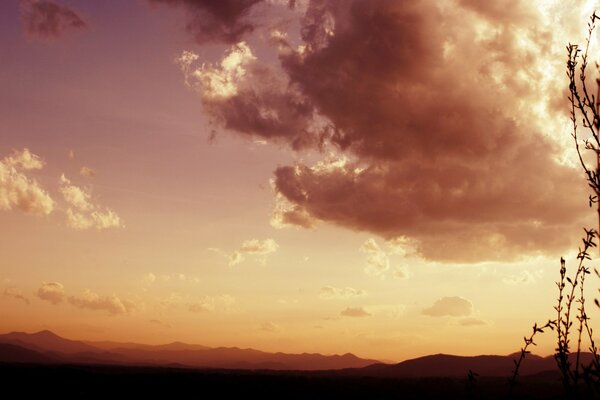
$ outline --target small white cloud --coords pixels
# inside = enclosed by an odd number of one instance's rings
[[[382,249],[379,246],[374,239],[370,238],[360,247],[360,251],[367,254],[367,265],[365,268],[365,272],[381,277],[390,267],[390,261],[387,253]]]
[[[96,173],[94,169],[84,166],[82,166],[79,171],[80,175],[90,178],[95,177]]]
[[[30,303],[29,299],[19,290],[15,287],[6,287],[3,293],[3,296],[6,297],[21,301],[29,305]]]
[[[156,325],[168,328],[171,328],[172,326],[172,325],[163,321],[156,319],[150,319],[149,322]]]
[[[188,310],[192,312],[198,313],[207,312],[212,312],[218,309],[224,310],[226,311],[230,309],[235,302],[235,298],[226,294],[216,296],[207,296],[197,301],[188,304]]]
[[[125,314],[129,313],[135,309],[135,305],[132,301],[126,300],[113,295],[111,296],[101,296],[96,293],[86,289],[82,295],[78,296],[70,296],[68,299],[69,303],[77,307],[84,309],[108,311],[111,314]]]
[[[90,202],[91,196],[88,192],[83,189],[73,185],[71,183],[63,174],[60,178],[60,191],[63,196],[65,201],[70,205],[74,207],[79,210],[86,211],[94,208]]]
[[[282,330],[280,326],[270,321],[264,321],[266,322],[262,322],[259,326],[258,329],[265,332],[274,333],[281,332],[281,330]]]
[[[25,147],[21,152],[14,151],[12,155],[5,158],[4,161],[7,165],[15,168],[19,168],[25,170],[32,170],[41,169],[44,167],[45,163],[40,157],[32,153]]]
[[[73,229],[82,230],[88,229],[94,227],[99,230],[123,226],[119,216],[113,211],[109,209],[102,209],[91,201],[91,195],[87,190],[74,185],[63,174],[60,179],[60,190],[64,199],[69,205],[69,207],[66,212],[67,218],[67,225]]]
[[[197,313],[202,312],[210,312],[214,311],[215,308],[213,303],[211,302],[196,302],[198,303],[193,303],[189,305],[188,309],[189,311]]]
[[[0,160],[0,210],[10,210],[17,208],[26,213],[37,215],[48,215],[54,210],[54,202],[47,192],[41,187],[37,181],[26,176],[24,171],[40,169],[44,166],[44,162],[36,155],[25,149],[20,152],[15,151],[12,155]]]
[[[215,252],[225,257],[228,261],[228,266],[233,266],[239,264],[245,260],[245,255],[254,256],[256,257],[261,256],[256,260],[264,265],[266,262],[266,256],[277,251],[279,245],[271,238],[263,240],[255,239],[250,239],[243,242],[240,248],[234,251],[230,254],[218,248],[208,248],[208,250]]]
[[[213,64],[203,64],[198,68],[192,70],[192,64],[200,57],[196,54],[185,50],[180,57],[176,60],[180,66],[185,78],[186,83],[196,89],[200,94],[202,98],[217,100],[225,100],[234,96],[238,93],[238,88],[239,82],[243,80],[246,74],[246,67],[256,59],[251,50],[245,42],[239,42],[231,47],[219,65]]]
[[[458,317],[471,315],[473,310],[473,306],[471,302],[464,298],[456,296],[451,297],[444,297],[436,300],[432,306],[422,310],[423,314],[435,317],[448,316]]]
[[[351,288],[353,287],[338,288],[331,286],[323,286],[320,291],[319,297],[323,299],[346,299],[354,297],[362,297],[367,294],[365,290]]]
[[[55,305],[62,302],[65,298],[64,287],[61,283],[55,282],[43,282],[41,287],[37,290],[37,297],[41,299],[49,302]]]
[[[155,282],[156,280],[156,275],[155,275],[151,272],[150,272],[145,275],[144,276],[142,279],[145,284],[151,284]]]
[[[359,249],[362,253],[366,254],[367,260],[367,264],[363,270],[368,274],[377,276],[383,279],[390,276],[395,279],[404,279],[409,277],[409,272],[407,268],[403,266],[399,266],[391,267],[391,263],[390,256],[398,256],[405,257],[415,251],[412,243],[409,239],[402,237],[384,242],[387,250],[382,247],[372,238],[367,239]]]
[[[398,279],[405,279],[409,277],[409,272],[407,268],[397,266],[399,267],[395,267],[392,274],[393,278]]]
[[[340,314],[341,316],[352,317],[367,317],[373,315],[368,312],[362,307],[347,307],[347,308],[341,311]]]
[[[251,239],[243,242],[243,243],[239,251],[246,254],[255,254],[264,255],[269,254],[275,252],[278,248],[278,244],[272,239],[266,239],[262,241],[257,239]]]

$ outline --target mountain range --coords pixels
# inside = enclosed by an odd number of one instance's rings
[[[210,369],[300,371],[350,376],[401,378],[434,377],[465,377],[470,370],[482,376],[509,376],[514,366],[513,361],[519,354],[504,356],[498,355],[460,356],[441,354],[426,356],[404,361],[396,364],[387,364],[374,360],[361,358],[349,353],[341,355],[271,353],[250,349],[218,347],[212,348],[200,345],[177,342],[161,345],[152,345],[104,341],[98,342],[72,340],[61,337],[48,330],[35,333],[12,332],[0,335],[0,362],[11,363],[18,362],[36,364],[94,364],[144,366],[171,366]],[[553,356],[543,357],[529,354],[520,370],[520,375],[530,375],[556,370],[556,364]],[[582,353],[582,363],[588,363],[591,359],[590,353]]]

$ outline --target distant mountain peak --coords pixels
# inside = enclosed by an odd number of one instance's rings
[[[64,339],[60,337],[60,336],[49,330],[43,330],[38,332],[30,334],[31,335],[47,337],[51,338],[55,338]]]

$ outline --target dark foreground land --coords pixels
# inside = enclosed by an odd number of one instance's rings
[[[557,375],[547,373],[520,378],[516,396],[508,397],[507,378],[478,378],[474,385],[469,384],[467,378],[390,378],[354,376],[350,373],[341,371],[304,372],[224,370],[206,370],[172,367],[138,367],[132,366],[36,364],[10,363],[0,363],[0,382],[4,393],[14,393],[15,398],[28,398],[41,395],[59,398],[141,398],[145,397],[210,399],[218,398],[263,399],[465,399],[563,399],[562,389]]]

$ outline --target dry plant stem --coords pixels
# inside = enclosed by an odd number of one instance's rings
[[[572,136],[574,140],[580,163],[585,173],[589,186],[594,190],[594,196],[589,197],[590,208],[595,203],[598,217],[598,225],[600,229],[600,120],[599,99],[589,93],[586,82],[586,70],[588,63],[588,53],[591,40],[592,34],[595,29],[595,21],[600,18],[594,12],[590,18],[588,25],[588,34],[586,38],[586,44],[583,52],[575,45],[569,44],[567,47],[568,56],[567,67],[567,75],[569,79],[569,99],[571,103],[571,118],[573,125],[573,131]],[[594,169],[588,168],[583,158],[577,134],[576,108],[581,114],[583,126],[588,129],[591,137],[594,141],[585,140],[585,149],[593,151],[596,157],[596,165]],[[578,89],[576,74],[577,62],[581,52],[581,63],[579,76],[579,80],[581,84],[581,90]],[[600,80],[596,80],[598,87],[598,95],[600,98]]]
[[[565,260],[561,257],[560,264],[561,262],[560,273],[560,280],[556,283],[559,290],[559,295],[557,301],[557,306],[554,307],[557,312],[557,316],[555,321],[557,332],[557,347],[555,357],[555,359],[560,370],[563,371],[564,367],[568,367],[568,358],[566,357],[566,353],[563,347],[564,345],[562,327],[561,323],[563,311],[563,299],[564,297],[563,292],[566,284],[565,283],[566,271]],[[563,384],[568,384],[564,380],[564,373],[563,376]]]
[[[544,329],[548,328],[553,329],[556,324],[556,321],[549,320],[545,325],[538,327],[536,322],[533,326],[531,336],[523,338],[524,342],[524,345],[521,349],[520,355],[518,360],[513,360],[515,367],[509,380],[509,391],[511,395],[516,385],[517,379],[521,365],[526,355],[531,353],[528,349],[530,345],[536,345],[534,338],[537,333],[543,333]]]
[[[585,230],[587,236],[583,240],[583,249],[580,247],[578,255],[579,263],[573,280],[566,276],[566,270],[563,259],[561,259],[561,284],[564,288],[564,279],[571,284],[571,292],[567,295],[564,313],[559,313],[558,328],[559,332],[562,324],[562,331],[559,335],[557,353],[555,356],[558,366],[561,371],[563,378],[563,384],[568,391],[572,383],[576,384],[579,378],[579,364],[581,345],[581,335],[583,327],[583,322],[585,314],[585,310],[581,303],[580,305],[578,318],[580,322],[577,350],[575,370],[572,370],[568,357],[570,352],[569,347],[570,342],[569,335],[569,331],[573,323],[571,319],[572,306],[575,299],[575,290],[579,285],[581,296],[583,296],[583,291],[584,275],[590,272],[584,265],[585,260],[590,260],[589,249],[596,246],[594,239],[596,236],[596,230]],[[559,304],[556,308],[562,311],[562,290],[559,295]]]

